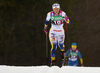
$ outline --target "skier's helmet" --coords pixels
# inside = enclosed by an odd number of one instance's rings
[[[76,48],[77,46],[77,44],[76,43],[72,43],[71,46],[72,48]]]
[[[57,8],[61,9],[60,8],[60,4],[56,3],[55,2],[52,6],[52,9]]]

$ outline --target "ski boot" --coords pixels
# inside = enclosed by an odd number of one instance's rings
[[[66,60],[62,59],[62,66],[64,66],[65,62],[65,61]]]
[[[62,61],[62,65],[63,67],[65,62],[64,55],[64,51],[61,51],[61,55]]]
[[[55,66],[55,60],[52,60],[50,66]]]

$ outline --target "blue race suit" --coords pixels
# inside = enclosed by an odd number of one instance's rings
[[[78,66],[78,56],[82,65],[83,64],[83,60],[81,56],[81,54],[77,49],[74,51],[71,49],[73,48],[69,49],[68,49],[66,54],[64,55],[69,57],[68,60],[68,66]]]

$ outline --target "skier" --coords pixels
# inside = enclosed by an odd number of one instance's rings
[[[83,66],[83,60],[79,51],[77,51],[79,50],[75,48],[77,48],[77,44],[76,43],[72,43],[71,48],[67,50],[66,55],[65,53],[65,57],[68,57],[68,66],[78,66],[78,55],[80,60],[81,66]]]
[[[49,12],[47,15],[44,27],[44,31],[47,35],[47,28],[49,20],[51,20],[51,27],[49,31],[49,38],[51,45],[51,66],[55,65],[55,61],[56,51],[57,45],[60,47],[61,51],[62,64],[63,62],[64,64],[64,56],[65,48],[64,50],[65,45],[64,47],[64,41],[65,35],[63,27],[63,21],[64,21],[68,24],[70,25],[70,21],[68,17],[65,12],[60,10],[60,5],[58,3],[54,3],[52,6],[53,11]]]

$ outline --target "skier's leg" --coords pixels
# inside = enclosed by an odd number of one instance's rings
[[[56,51],[57,44],[54,44],[50,47],[52,47],[51,50],[51,65],[55,65],[55,61]]]
[[[72,61],[68,60],[68,66],[72,66],[71,62]]]
[[[65,49],[64,40],[65,36],[63,35],[59,35],[58,40],[58,44],[61,50],[61,52],[62,60],[64,57],[64,53]]]
[[[51,65],[55,65],[55,59],[56,53],[57,43],[56,39],[57,41],[56,34],[51,31],[50,31],[49,35],[49,39],[51,44],[51,52],[50,50],[51,54]]]
[[[73,67],[74,66],[78,66],[78,60],[74,61]]]
[[[59,35],[58,40],[58,44],[61,50],[61,54],[62,62],[62,66],[64,66],[64,54],[65,50],[64,39],[65,38],[64,35]]]

